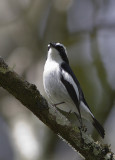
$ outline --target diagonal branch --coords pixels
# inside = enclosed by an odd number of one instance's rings
[[[15,97],[26,107],[31,111],[45,124],[69,144],[77,151],[79,151],[85,158],[87,160],[114,160],[115,158],[113,158],[113,154],[110,150],[109,146],[107,145],[102,144],[99,142],[94,142],[94,140],[89,136],[85,133],[83,133],[84,144],[81,138],[80,133],[77,127],[73,126],[72,125],[61,113],[50,106],[48,106],[48,104],[46,100],[45,100],[37,89],[36,86],[26,81],[16,73],[9,68],[2,58],[0,58],[0,85]]]

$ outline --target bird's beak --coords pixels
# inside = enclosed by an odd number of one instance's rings
[[[56,43],[49,43],[48,46],[48,50],[51,48],[55,48],[56,47]]]

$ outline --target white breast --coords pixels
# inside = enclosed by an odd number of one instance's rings
[[[66,102],[63,104],[56,107],[58,107],[63,110],[69,112],[70,110],[72,111],[76,111],[77,108],[76,107],[68,93],[65,87],[60,80],[60,71],[59,64],[54,61],[50,61],[50,62],[47,60],[44,68],[43,79],[44,88],[47,95],[53,104],[61,103],[62,102]]]
[[[49,62],[48,59],[45,64],[43,76],[43,81],[45,92],[46,92],[48,97],[53,101],[55,101],[58,88],[59,84],[59,76],[58,78],[59,74],[59,64],[54,61]]]
[[[71,99],[70,98],[65,87],[60,80],[60,69],[59,64],[54,61],[46,61],[46,63],[44,69],[43,80],[45,92],[46,92],[48,96],[54,104],[56,103],[60,103],[62,101],[67,101],[67,99]]]

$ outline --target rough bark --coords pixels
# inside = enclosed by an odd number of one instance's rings
[[[0,85],[10,93],[16,98],[26,107],[31,111],[45,124],[50,128],[59,136],[68,143],[72,147],[82,155],[87,160],[110,160],[115,159],[114,155],[111,151],[108,145],[103,144],[100,142],[95,142],[90,136],[83,132],[82,135],[83,139],[81,139],[81,136],[78,128],[72,125],[67,119],[67,118],[58,111],[53,107],[49,106],[47,102],[43,96],[40,93],[35,85],[31,84],[25,80],[16,73],[11,69],[7,65],[1,57],[0,59]]]

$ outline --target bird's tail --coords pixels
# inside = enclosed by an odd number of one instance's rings
[[[104,138],[105,134],[105,130],[104,129],[98,121],[94,118],[93,119],[93,124],[92,122],[93,125],[96,129],[102,138]]]

